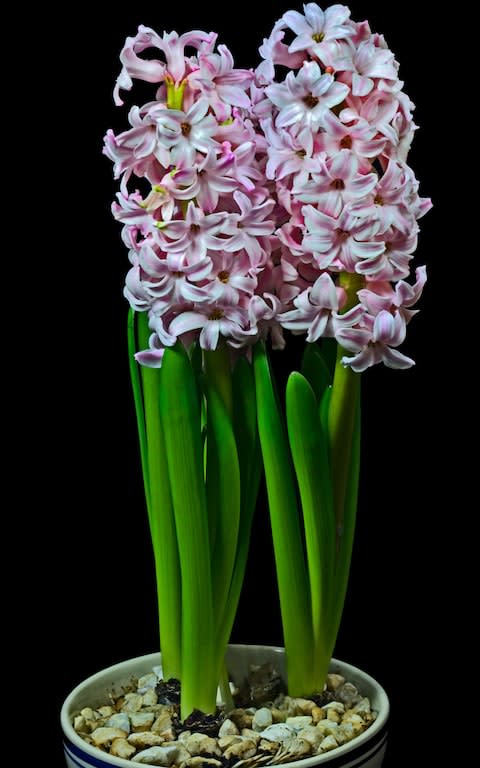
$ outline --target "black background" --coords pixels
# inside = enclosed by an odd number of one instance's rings
[[[41,227],[44,248],[51,248],[55,267],[44,273],[42,287],[48,319],[41,343],[40,376],[49,404],[38,403],[40,439],[34,462],[44,466],[36,482],[36,496],[46,500],[39,527],[49,529],[49,555],[41,545],[42,569],[46,575],[37,625],[39,641],[47,639],[53,658],[42,657],[50,678],[53,724],[65,694],[83,678],[105,666],[158,648],[153,572],[127,363],[125,329],[127,307],[121,293],[128,257],[108,208],[116,190],[109,161],[101,155],[102,137],[110,126],[117,132],[126,127],[126,112],[113,106],[111,91],[120,67],[118,56],[124,41],[141,23],[162,30],[214,29],[233,53],[237,66],[248,67],[258,62],[257,47],[283,12],[301,4],[246,1],[222,5],[207,1],[189,10],[181,4],[140,4],[124,9],[100,3],[93,10],[76,8],[71,22],[52,15],[39,67],[52,83],[50,113],[38,117],[51,127],[50,148],[36,147],[47,166],[47,227]],[[445,68],[442,17],[424,16],[421,2],[398,3],[350,2],[354,20],[368,19],[373,30],[383,33],[399,61],[406,91],[416,104],[415,120],[419,126],[409,160],[421,182],[420,193],[433,198],[435,207],[422,222],[416,264],[427,264],[429,276],[419,316],[412,321],[404,351],[418,361],[414,370],[396,372],[377,367],[363,376],[363,438],[360,501],[350,587],[335,655],[365,669],[382,683],[390,696],[393,711],[389,752],[384,768],[434,763],[411,758],[411,744],[426,750],[422,734],[408,736],[409,706],[416,701],[419,686],[432,685],[429,656],[446,642],[444,593],[450,554],[443,514],[453,442],[444,405],[450,383],[438,361],[450,341],[443,302],[449,246],[447,193],[437,135],[445,107],[441,73]],[[262,499],[255,519],[247,578],[232,638],[234,642],[282,644],[266,504]],[[276,363],[286,369],[295,364],[299,344]],[[51,765],[61,767],[60,733],[55,731],[56,748]],[[53,455],[43,456],[42,441],[52,441]]]

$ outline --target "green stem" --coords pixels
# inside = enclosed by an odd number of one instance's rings
[[[333,650],[341,620],[348,582],[355,530],[358,494],[360,463],[360,452],[361,420],[360,397],[356,412],[350,466],[347,479],[344,520],[343,527],[344,532],[340,551],[337,558],[334,583],[334,598],[329,626],[331,630],[330,642]]]
[[[344,515],[347,481],[352,451],[352,441],[356,414],[359,401],[360,383],[360,375],[342,364],[341,360],[345,352],[339,345],[337,351],[332,390],[329,408],[328,425],[336,524],[336,550],[338,555],[342,545],[344,522]],[[340,285],[345,289],[347,296],[347,302],[342,312],[348,311],[357,301],[357,290],[364,285],[364,278],[356,274],[340,273]]]

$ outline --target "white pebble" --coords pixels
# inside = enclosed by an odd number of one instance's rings
[[[129,759],[136,751],[135,747],[129,744],[127,740],[122,738],[116,738],[112,743],[110,750],[110,754],[124,759]]]
[[[252,723],[252,729],[256,731],[262,731],[268,727],[272,725],[272,715],[271,710],[266,707],[260,707],[255,713]]]
[[[150,712],[132,712],[129,716],[132,728],[132,730],[136,732],[141,731],[148,731],[151,727],[154,721],[155,717],[154,713]]]
[[[128,714],[124,712],[120,712],[111,716],[106,723],[106,726],[114,728],[118,728],[124,730],[128,735],[130,732],[130,720]]]
[[[228,718],[223,721],[223,722],[219,730],[219,738],[227,736],[238,735],[239,731],[237,727],[233,721]]]
[[[121,709],[126,712],[137,712],[141,710],[142,706],[143,699],[142,695],[133,693],[126,693]]]
[[[142,696],[142,703],[143,707],[148,707],[155,706],[158,701],[158,696],[154,689],[148,689]]]
[[[185,740],[185,746],[191,756],[204,754],[215,755],[221,755],[221,751],[218,747],[216,739],[213,738],[201,733],[193,733]]]
[[[111,743],[114,739],[119,738],[125,738],[127,735],[127,733],[121,729],[117,728],[104,727],[100,727],[91,733],[92,739],[96,746],[104,746]]]
[[[295,716],[293,717],[288,717],[286,720],[286,724],[294,728],[297,732],[303,728],[307,726],[312,724],[312,716]]]
[[[366,715],[371,713],[371,705],[369,699],[366,697],[364,697],[355,705],[353,709],[355,713],[363,717]]]
[[[235,757],[243,760],[248,759],[256,754],[256,745],[255,740],[243,738],[242,739],[234,743],[223,752],[225,758],[228,759]]]
[[[107,705],[108,706],[103,706],[99,707],[96,711],[100,717],[101,718],[107,718],[115,714],[116,710],[111,706]]]
[[[278,723],[270,726],[260,733],[260,736],[270,741],[282,742],[289,738],[296,735],[295,729],[288,725],[284,723]]]
[[[165,747],[155,746],[138,753],[132,758],[132,762],[163,766],[169,766],[175,762],[178,752],[177,747]]]
[[[330,735],[323,739],[320,745],[320,749],[325,752],[333,749],[337,747],[338,745],[336,739],[332,736],[334,735]]]
[[[86,720],[84,716],[82,715],[77,715],[74,719],[74,730],[77,732],[85,731],[86,727]]]
[[[147,731],[142,732],[133,733],[128,736],[128,742],[134,746],[138,749],[142,749],[153,746],[159,746],[163,744],[164,740],[162,737],[154,733]]]
[[[327,675],[327,689],[331,691],[335,691],[339,687],[345,683],[345,678],[339,674],[332,673]]]
[[[158,679],[155,673],[152,672],[142,676],[138,679],[138,683],[137,692],[143,694],[147,692],[147,690],[155,689],[158,683]]]

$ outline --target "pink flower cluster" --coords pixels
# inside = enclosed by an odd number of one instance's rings
[[[158,84],[155,100],[139,108],[135,106],[129,111],[130,130],[116,136],[108,130],[104,151],[114,162],[115,175],[122,178],[118,202],[113,204],[113,215],[124,224],[123,235],[132,265],[126,280],[125,294],[134,310],[149,312],[150,348],[137,354],[140,364],[160,366],[164,349],[180,339],[185,342],[198,338],[203,349],[215,349],[221,336],[235,346],[242,346],[247,338],[258,337],[261,316],[275,314],[260,296],[259,279],[271,255],[271,237],[276,226],[271,214],[275,204],[270,194],[257,155],[258,136],[250,118],[251,104],[249,89],[254,76],[252,71],[235,69],[230,51],[222,44],[215,50],[216,34],[196,31],[180,36],[173,32],[161,37],[149,28],[140,27],[135,38],[128,38],[121,55],[123,66],[115,91],[116,104],[122,104],[119,90],[132,88],[132,77]],[[129,193],[128,184],[132,176],[147,182],[146,195],[137,190]],[[165,61],[143,59],[138,54],[149,48],[158,49]],[[195,56],[186,56],[185,46],[196,50]]]
[[[323,12],[314,2],[304,6],[304,16],[292,10],[284,15],[260,49],[264,60],[255,72],[236,69],[226,46],[215,48],[216,34],[196,31],[180,36],[174,32],[161,36],[142,26],[135,37],[127,39],[121,57],[123,67],[115,91],[116,104],[122,104],[119,91],[131,89],[133,77],[158,85],[154,101],[129,110],[130,129],[118,135],[108,130],[104,149],[122,183],[112,213],[124,224],[123,235],[132,265],[126,280],[125,294],[134,310],[149,312],[150,348],[137,354],[139,363],[159,367],[166,346],[198,339],[202,349],[215,349],[222,336],[233,348],[247,348],[270,332],[274,347],[284,348],[283,329],[306,334],[309,343],[325,336],[334,337],[349,354],[342,361],[358,372],[381,360],[391,367],[407,367],[414,363],[398,351],[426,279],[425,268],[417,268],[414,286],[406,282],[418,232],[417,219],[429,209],[430,201],[418,197],[418,183],[405,160],[414,129],[410,103],[397,76],[398,66],[382,37],[371,33],[367,23],[352,23],[348,8],[336,4]],[[290,69],[283,82],[274,81],[277,64]],[[162,60],[140,57],[148,49],[157,49]],[[129,191],[132,176],[147,188]],[[355,292],[346,287],[351,276],[355,276]],[[196,55],[186,55],[186,47],[194,49]]]

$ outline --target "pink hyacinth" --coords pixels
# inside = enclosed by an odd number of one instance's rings
[[[418,182],[405,161],[415,128],[412,118],[413,107],[398,78],[398,64],[381,35],[372,34],[367,22],[353,23],[348,7],[335,5],[323,11],[314,3],[307,3],[302,14],[292,10],[284,14],[260,49],[264,61],[256,71],[253,111],[266,140],[266,176],[275,182],[278,228],[276,234],[284,247],[276,252],[276,292],[283,304],[277,318],[282,327],[294,333],[305,333],[308,342],[333,335],[346,352],[342,362],[358,372],[380,361],[393,368],[409,367],[414,362],[396,349],[405,339],[406,325],[415,312],[408,308],[419,299],[426,279],[425,268],[419,268],[414,286],[407,283],[419,230],[417,220],[432,207],[430,200],[418,197]],[[275,80],[276,65],[289,69],[284,80]],[[340,283],[345,284],[356,284],[347,297]],[[353,283],[347,276],[358,275]]]
[[[135,78],[153,84],[153,99],[143,106],[132,106],[128,116],[130,127],[117,135],[108,130],[103,151],[112,161],[121,189],[111,210],[122,226],[131,264],[124,293],[134,310],[147,313],[151,332],[149,347],[136,355],[143,365],[160,366],[165,346],[197,340],[204,349],[214,349],[221,343],[248,351],[258,339],[270,336],[274,348],[284,348],[283,330],[305,334],[308,343],[333,336],[344,350],[343,364],[359,372],[380,361],[393,368],[409,367],[414,362],[398,351],[426,280],[425,267],[417,268],[414,284],[408,283],[419,230],[417,222],[431,207],[430,200],[418,196],[418,181],[405,160],[416,128],[412,118],[413,107],[398,77],[399,66],[382,36],[372,33],[367,22],[353,22],[348,7],[336,4],[324,10],[314,3],[305,4],[302,12],[285,12],[259,50],[263,60],[256,71],[235,68],[232,55],[224,45],[216,46],[216,34],[199,31],[159,34],[142,25],[135,36],[127,39],[121,55],[122,68],[114,92],[116,104],[122,104],[121,91],[131,89]],[[144,52],[154,49],[154,58],[144,58]],[[186,46],[196,54],[185,55]]]
[[[253,71],[235,69],[231,53],[224,45],[215,50],[216,34],[196,31],[180,36],[174,32],[160,36],[149,28],[140,27],[136,36],[127,39],[121,57],[123,67],[115,89],[116,104],[121,104],[120,91],[131,89],[135,78],[155,84],[155,98],[143,107],[133,106],[129,114],[130,128],[117,136],[110,130],[105,139],[105,154],[113,161],[115,176],[121,178],[120,193],[112,208],[114,216],[123,223],[123,238],[130,250],[131,268],[126,278],[125,295],[136,312],[147,312],[151,335],[148,350],[139,351],[137,361],[148,366],[161,366],[164,348],[180,339],[186,343],[196,339],[204,349],[215,349],[222,339],[236,348],[268,333],[274,323],[281,328],[270,310],[270,323],[258,324],[258,314],[250,310],[259,289],[259,274],[271,270],[271,241],[276,224],[271,214],[275,204],[267,187],[257,144],[262,144],[262,138],[253,126],[249,88],[254,78]],[[144,195],[132,183],[136,177],[149,187]],[[152,47],[158,53],[153,61],[139,55]],[[196,49],[195,56],[185,55],[184,46]]]

